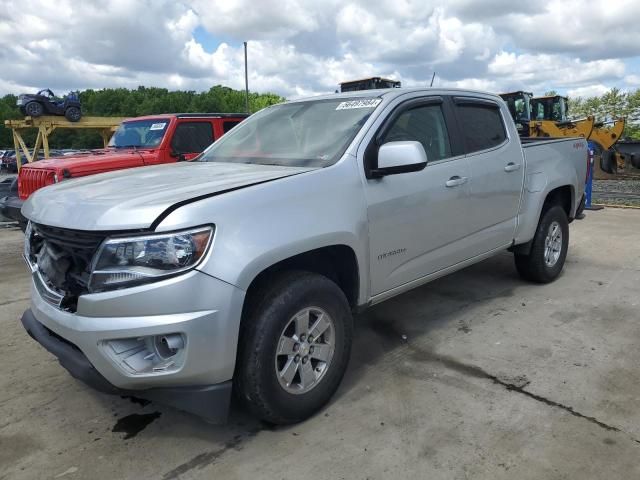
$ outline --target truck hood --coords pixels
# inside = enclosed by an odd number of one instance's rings
[[[60,156],[47,159],[43,159],[28,165],[28,168],[33,169],[55,170],[57,172],[68,170],[72,177],[77,176],[82,176],[114,170],[120,168],[127,168],[144,165],[144,158],[149,155],[155,155],[154,150],[114,149],[101,149],[75,155],[65,156]]]
[[[314,169],[251,164],[182,162],[128,170],[123,170],[77,179],[67,180],[37,191],[27,200],[22,208],[23,215],[36,223],[78,230],[128,230],[149,228],[164,211],[178,203],[194,200],[309,171]]]

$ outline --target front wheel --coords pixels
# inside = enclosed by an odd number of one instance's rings
[[[297,271],[281,274],[249,304],[240,334],[238,364],[234,380],[236,392],[254,414],[268,422],[276,424],[287,424],[302,421],[315,413],[327,403],[338,387],[348,364],[353,332],[351,311],[345,295],[337,285],[326,277],[313,273]]]
[[[65,118],[70,121],[72,122],[76,122],[80,120],[81,116],[82,116],[80,108],[73,106],[69,107],[65,110]]]
[[[559,206],[554,206],[543,212],[534,237],[529,254],[515,254],[515,264],[518,272],[522,278],[538,283],[549,283],[556,279],[562,271],[568,250],[569,236],[569,229],[567,215],[563,208]]]

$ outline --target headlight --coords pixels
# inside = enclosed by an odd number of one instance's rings
[[[193,268],[199,263],[204,256],[211,242],[213,236],[214,228],[209,226],[184,231],[150,235],[107,239],[101,246],[94,260],[89,287],[90,292],[96,292],[127,287],[144,283],[175,275]]]

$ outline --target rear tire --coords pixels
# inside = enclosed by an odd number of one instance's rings
[[[43,105],[36,101],[31,101],[25,105],[25,113],[27,116],[36,117],[42,116],[44,112],[44,110]]]
[[[526,280],[538,283],[548,283],[554,281],[561,273],[567,255],[569,238],[569,229],[567,215],[563,208],[557,205],[549,208],[543,212],[534,237],[529,254],[518,254],[514,256],[516,268],[521,277]]]
[[[238,363],[234,380],[234,387],[239,397],[257,417],[274,424],[288,424],[302,421],[313,415],[328,402],[340,384],[348,363],[353,335],[353,325],[350,307],[344,293],[334,282],[323,276],[308,272],[295,271],[282,273],[264,289],[251,300],[244,315],[239,341]]]
[[[640,153],[639,153],[633,152],[635,153],[630,154],[630,162],[633,167],[637,169],[640,169]]]

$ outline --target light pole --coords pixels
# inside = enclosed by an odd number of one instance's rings
[[[248,42],[244,41],[244,51],[245,73],[245,105],[246,113],[250,113],[249,106],[249,100],[248,77],[248,73],[247,50],[247,43]]]

